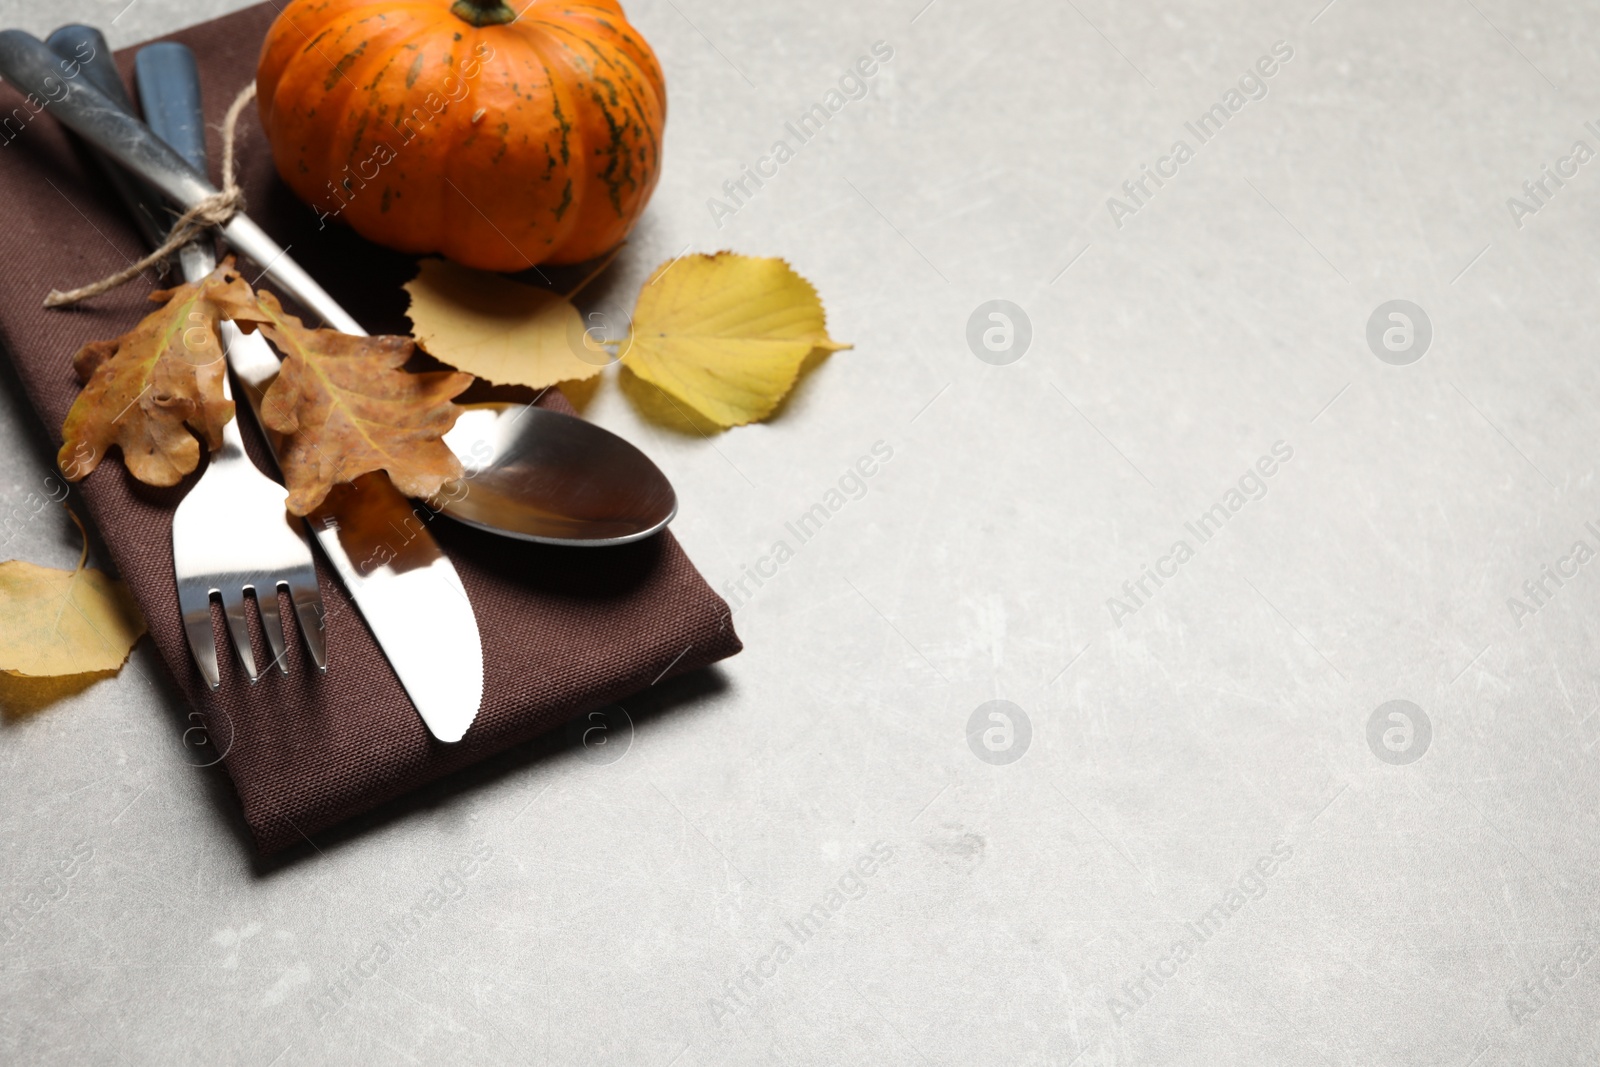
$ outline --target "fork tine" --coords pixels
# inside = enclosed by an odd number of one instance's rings
[[[325,610],[314,569],[309,568],[304,572],[298,572],[287,582],[299,625],[313,662],[320,671],[327,671],[326,633],[325,628]]]
[[[280,617],[280,610],[277,584],[270,587],[257,586],[255,591],[263,632],[272,654],[274,662],[283,674],[288,674],[285,637]]]
[[[191,581],[179,581],[178,591],[186,638],[193,658],[210,689],[215,690],[220,687],[220,674],[218,664],[209,591],[202,583]]]
[[[250,682],[254,683],[259,679],[250,642],[246,614],[246,600],[243,589],[229,587],[219,591],[228,628],[240,661]]]

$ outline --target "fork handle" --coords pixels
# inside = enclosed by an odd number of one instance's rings
[[[177,42],[163,42],[144,47],[135,57],[135,77],[140,99],[144,105],[147,123],[153,133],[177,152],[197,173],[208,173],[208,163],[198,69],[192,50]],[[215,267],[215,254],[209,233],[181,249],[178,255],[186,281],[195,282],[209,274]],[[239,414],[222,426],[223,447],[211,457],[212,464],[248,462],[240,427]],[[220,342],[230,357],[236,358],[235,348],[252,344],[232,322],[220,323]],[[226,367],[221,379],[224,396],[231,401],[233,397]],[[277,362],[269,351],[254,353],[254,358]],[[265,349],[266,341],[258,336],[252,342]]]
[[[102,92],[110,102],[131,112],[133,106],[106,41],[97,29],[83,25],[69,25],[56,30],[47,40],[49,49],[76,68],[73,72]],[[199,114],[198,84],[195,80],[187,102],[179,92],[172,93],[170,112],[152,116],[152,131],[168,144],[170,131],[184,160],[202,174],[207,168],[203,119]],[[166,239],[168,215],[158,193],[146,183],[132,176],[96,150],[92,150],[152,245],[158,245]],[[186,281],[194,282],[214,269],[215,258],[209,237],[201,237],[179,251],[179,259]],[[237,417],[224,423],[222,448],[210,455],[210,464],[248,462]],[[167,53],[148,65],[172,72],[174,84],[183,82],[181,64],[185,56],[192,67],[194,58],[185,46],[175,44],[153,45]],[[238,329],[225,322],[221,339],[225,348],[238,337]],[[224,398],[234,399],[226,371],[221,378]]]

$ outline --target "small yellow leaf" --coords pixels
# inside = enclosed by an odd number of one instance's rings
[[[82,556],[75,571],[53,569],[18,560],[0,562],[0,673],[31,678],[115,671],[124,663],[132,646],[145,631],[145,623],[125,584],[85,565]]]
[[[629,338],[622,345],[623,363],[630,371],[723,427],[745,424],[768,416],[793,386],[804,361],[815,348],[830,351],[851,347],[829,339],[823,309],[814,288],[780,259],[751,257],[724,252],[686,256],[660,265],[640,291]]]
[[[491,383],[541,389],[561,382],[593,378],[612,360],[606,351],[586,335],[583,320],[568,298],[491,273],[473,270],[442,260],[422,260],[417,278],[403,286],[410,295],[409,315],[417,343],[434,358]]]

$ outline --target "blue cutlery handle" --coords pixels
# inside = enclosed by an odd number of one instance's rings
[[[111,49],[99,30],[88,25],[72,24],[59,28],[46,39],[46,46],[62,60],[61,76],[79,78],[102,94],[114,105],[129,115],[134,114],[134,108],[115,63]],[[129,208],[144,238],[152,245],[159,245],[165,240],[172,217],[161,194],[147,183],[134,176],[98,151],[90,149],[113,187]]]
[[[155,134],[168,144],[201,173],[207,173],[207,152],[198,67],[193,52],[185,45],[174,42],[162,42],[145,47],[136,54],[135,79],[146,122]]]
[[[59,28],[46,39],[46,44],[56,55],[76,66],[78,73],[126,112],[132,114],[134,109],[124,83],[116,67],[109,44],[97,28],[81,24],[71,24]]]

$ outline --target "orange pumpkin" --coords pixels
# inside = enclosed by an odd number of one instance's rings
[[[259,111],[280,176],[324,220],[342,220],[367,239],[407,253],[440,253],[469,267],[510,272],[541,263],[575,263],[603,254],[622,240],[640,216],[659,176],[666,103],[662,72],[652,51],[613,0],[534,0],[518,11],[499,0],[292,0],[270,26],[257,72]]]

